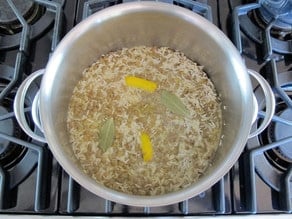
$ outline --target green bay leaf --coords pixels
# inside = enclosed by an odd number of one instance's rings
[[[183,116],[185,117],[190,115],[189,111],[183,103],[179,97],[178,97],[174,94],[168,91],[164,90],[162,90],[160,96],[162,104],[172,112],[178,115]]]
[[[99,137],[99,144],[98,146],[105,152],[112,144],[114,140],[115,132],[115,126],[113,118],[110,118],[106,120],[100,130]]]

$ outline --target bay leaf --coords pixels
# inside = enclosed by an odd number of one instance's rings
[[[188,110],[179,97],[178,97],[174,94],[166,90],[162,90],[160,96],[162,104],[172,112],[178,115],[183,116],[189,116],[190,114],[189,110]]]
[[[100,130],[99,137],[99,144],[98,146],[105,152],[112,144],[114,140],[115,132],[115,127],[113,118],[110,118],[106,120]]]

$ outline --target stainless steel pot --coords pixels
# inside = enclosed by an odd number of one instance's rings
[[[19,108],[23,107],[25,91],[29,89],[29,84],[43,73],[43,70],[37,72],[26,79],[19,89],[14,104],[16,116],[22,128],[30,135],[40,141],[47,141],[50,148],[55,157],[61,165],[77,182],[90,191],[104,198],[116,202],[136,206],[159,206],[178,202],[194,196],[208,189],[227,173],[237,160],[242,151],[249,136],[251,127],[257,113],[257,105],[254,97],[248,72],[239,53],[226,36],[215,26],[205,19],[189,10],[169,4],[154,2],[136,2],[122,4],[105,9],[91,16],[79,24],[64,37],[52,55],[47,66],[42,80],[39,98],[35,99],[33,106],[33,118],[37,119],[38,103],[41,121],[37,125],[43,128],[45,138],[36,135],[25,122],[24,112]],[[97,183],[82,171],[72,151],[66,126],[66,122],[68,103],[75,85],[80,80],[82,71],[96,60],[100,55],[126,47],[132,47],[137,45],[156,46],[166,46],[181,51],[188,57],[204,66],[205,70],[213,82],[222,100],[224,108],[223,113],[224,124],[222,134],[222,145],[218,150],[213,163],[199,180],[191,186],[180,191],[168,194],[156,196],[134,196],[111,190]],[[275,103],[271,89],[265,80],[257,73],[249,71],[252,76],[259,80],[267,96],[268,114],[259,130],[254,135],[263,130],[272,118]]]

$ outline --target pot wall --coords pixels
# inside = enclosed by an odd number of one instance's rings
[[[83,186],[92,192],[110,200],[138,206],[152,206],[163,205],[180,201],[186,199],[204,191],[218,181],[232,166],[239,156],[246,142],[252,122],[252,91],[248,74],[239,54],[228,38],[213,25],[206,20],[188,10],[169,4],[150,2],[126,3],[103,10],[80,23],[63,39],[53,54],[47,66],[41,87],[40,106],[41,117],[46,139],[55,157],[68,173]],[[199,182],[182,191],[162,196],[150,197],[131,196],[110,190],[96,183],[82,172],[72,152],[66,128],[67,107],[74,87],[80,78],[83,70],[90,65],[101,55],[125,47],[132,47],[137,45],[154,46],[166,46],[181,51],[190,58],[202,65],[214,84],[221,97],[225,109],[223,113],[224,122],[222,143],[213,164]]]

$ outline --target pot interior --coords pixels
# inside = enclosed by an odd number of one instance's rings
[[[160,3],[141,2],[123,4],[100,11],[79,24],[63,39],[50,59],[41,85],[41,116],[46,138],[54,155],[66,171],[82,185],[91,191],[108,199],[126,204],[142,206],[146,205],[151,206],[168,204],[172,202],[176,202],[198,194],[211,186],[229,170],[238,158],[245,144],[251,126],[252,110],[252,92],[250,82],[244,65],[239,54],[227,37],[208,21],[188,10],[171,5]],[[82,172],[73,154],[69,140],[66,126],[67,108],[74,87],[79,80],[84,69],[89,66],[103,54],[127,47],[140,46],[138,45],[153,46],[166,46],[182,52],[189,58],[203,66],[208,75],[214,84],[222,100],[224,125],[222,132],[222,143],[219,148],[213,164],[196,184],[184,190],[182,195],[179,191],[175,194],[165,195],[158,201],[154,201],[146,197],[137,197],[129,196],[112,191],[100,186]]]

